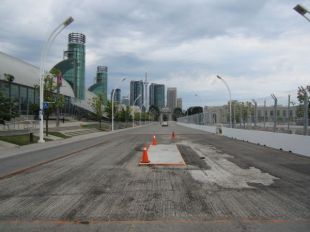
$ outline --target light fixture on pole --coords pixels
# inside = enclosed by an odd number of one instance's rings
[[[306,19],[306,20],[310,22],[310,17],[309,19],[306,15],[308,12],[308,14],[310,13],[309,10],[308,10],[303,6],[299,4],[297,4],[293,9]]]
[[[133,108],[136,102],[142,95],[140,94],[135,100],[133,104]],[[134,115],[135,115],[133,110],[133,126],[131,127],[134,127]]]
[[[44,88],[44,80],[45,74],[44,65],[47,55],[49,49],[51,45],[55,39],[61,32],[63,29],[73,22],[74,19],[71,17],[65,20],[65,21],[55,28],[49,36],[41,52],[40,69],[39,73],[40,87],[40,101],[39,116],[40,120],[39,127],[39,143],[43,143],[45,142],[43,136],[43,116]]]
[[[116,88],[115,87],[112,91],[112,131],[114,131],[114,97]],[[126,78],[122,78],[119,82],[117,86],[122,82],[126,80]]]
[[[230,98],[229,102],[230,108],[230,128],[232,128],[232,113],[231,100],[232,102],[231,95],[231,91],[228,85],[224,79],[218,75],[217,74],[217,78],[221,80],[227,88],[227,89],[229,93],[229,98]]]

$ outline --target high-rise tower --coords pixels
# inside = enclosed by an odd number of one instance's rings
[[[171,110],[169,111],[173,111],[176,108],[177,104],[176,97],[177,99],[177,89],[175,88],[168,88],[167,91],[167,107]]]
[[[105,103],[107,102],[107,91],[108,73],[108,67],[106,66],[97,66],[96,81],[96,83],[89,87],[88,90],[96,94],[97,95],[102,95]]]
[[[141,81],[131,81],[130,84],[130,105],[133,105],[134,101],[136,100],[139,95],[141,95],[141,96],[135,103],[135,105],[141,107],[143,106],[144,99],[144,83],[141,79]]]
[[[70,33],[68,37],[68,50],[64,52],[64,56],[68,58],[68,59],[72,61],[73,68],[64,75],[64,78],[69,82],[73,89],[75,96],[79,99],[85,100],[85,46],[86,38],[84,34],[78,33]]]

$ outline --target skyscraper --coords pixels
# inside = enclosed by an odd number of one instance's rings
[[[177,98],[177,108],[178,108],[182,109],[182,98]]]
[[[104,66],[97,66],[96,83],[91,86],[90,86],[88,90],[96,94],[97,95],[101,95],[104,97],[104,101],[106,104],[107,96],[107,82],[108,76],[107,76],[108,71],[108,67]]]
[[[160,109],[164,107],[165,107],[165,86],[162,84],[156,84],[152,83],[149,88],[149,102],[150,106],[152,105],[156,106]]]
[[[64,60],[55,65],[54,68],[60,70],[64,79],[69,83],[72,88],[74,92],[75,97],[81,100],[85,100],[85,46],[86,38],[84,34],[78,33],[70,33],[68,36],[68,50],[64,52]]]
[[[177,104],[176,105],[177,89],[175,88],[167,88],[167,106],[170,110],[171,111],[172,111],[176,108]]]
[[[114,102],[119,103],[121,103],[121,89],[117,89],[119,88],[115,89],[114,98]],[[113,95],[112,97],[113,93],[113,89],[112,88],[111,95],[111,102],[113,97]]]
[[[67,54],[68,59],[72,59],[74,62],[74,68],[71,73],[67,73],[69,74],[64,76],[64,77],[69,83],[73,85],[73,89],[76,97],[80,99],[85,99],[85,46],[86,38],[84,34],[78,33],[70,33],[68,37],[68,49],[69,50],[64,53]]]
[[[135,105],[142,107],[144,102],[144,85],[142,80],[140,81],[131,81],[130,84],[130,105],[133,105],[134,101],[136,100],[139,95],[141,95],[141,97],[136,101]]]

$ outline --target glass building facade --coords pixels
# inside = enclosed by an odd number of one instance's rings
[[[104,98],[104,104],[106,104],[107,100],[107,90],[108,72],[108,67],[104,66],[98,66],[97,69],[96,79],[96,83],[88,88],[89,91],[94,93],[97,95],[102,95]]]
[[[121,103],[121,89],[117,89],[119,88],[115,89],[114,98],[114,102]],[[113,97],[112,94],[113,96],[113,92],[114,88],[111,92],[111,101]]]
[[[39,88],[37,88],[26,86],[16,83],[11,83],[7,81],[3,80],[0,80],[0,92],[6,97],[10,98],[12,102],[14,102],[16,107],[16,111],[17,111],[19,115],[36,115],[38,114],[37,110],[39,106]],[[67,96],[64,96],[64,107],[61,109],[62,113],[75,115],[76,111],[77,111],[77,107],[71,104],[71,98]]]
[[[70,84],[74,92],[74,94],[77,99],[84,100],[85,98],[85,45],[86,39],[85,35],[78,33],[70,33],[68,37],[68,50],[64,52],[64,58],[67,58],[53,67],[60,70],[62,74],[64,79]]]
[[[162,84],[156,84],[152,83],[149,88],[149,96],[150,106],[152,105],[156,106],[160,109],[165,107],[165,86]]]
[[[144,94],[144,87],[142,79],[141,81],[131,81],[130,84],[130,105],[133,105],[135,100],[136,100],[139,95],[141,95],[141,97],[136,101],[135,105],[141,107],[142,107],[144,100],[143,98]]]

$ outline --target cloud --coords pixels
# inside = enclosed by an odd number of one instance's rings
[[[121,76],[127,76],[129,80],[141,80],[148,71],[150,81],[177,87],[179,97],[183,97],[183,105],[200,104],[224,104],[227,100],[224,85],[214,78],[217,74],[221,75],[230,83],[234,99],[242,99],[268,96],[273,92],[279,93],[294,90],[299,86],[309,83],[310,66],[307,58],[310,51],[308,23],[291,9],[298,3],[310,6],[308,1],[292,0],[262,0],[258,1],[238,0],[194,0],[190,1],[182,0],[175,1],[157,0],[149,1],[135,0],[127,1],[115,0],[93,1],[79,0],[75,1],[63,0],[2,0],[0,7],[0,46],[2,51],[38,66],[42,47],[52,29],[69,16],[74,16],[74,22],[59,35],[52,46],[47,61],[47,67],[51,67],[62,59],[63,51],[67,49],[67,35],[71,32],[80,32],[86,35],[86,86],[92,85],[97,65],[107,65],[109,69],[109,90],[113,88]],[[129,83],[122,93],[128,93]],[[197,92],[198,96],[193,95]]]

